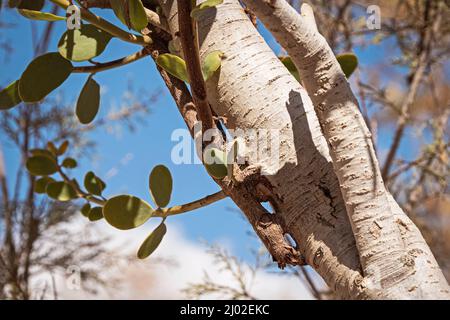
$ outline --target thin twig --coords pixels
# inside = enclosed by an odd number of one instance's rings
[[[407,124],[410,117],[409,110],[413,103],[423,78],[424,74],[429,62],[429,58],[431,50],[431,46],[433,39],[433,34],[436,33],[441,22],[442,15],[439,12],[432,26],[427,28],[423,36],[420,47],[421,52],[418,61],[418,65],[414,72],[411,84],[407,95],[401,108],[401,113],[397,122],[397,127],[394,136],[393,141],[386,158],[382,171],[382,176],[385,182],[388,182],[388,176],[398,150]]]
[[[226,198],[227,196],[221,189],[220,191],[197,200],[184,204],[175,206],[168,208],[159,208],[153,212],[153,217],[165,217],[179,214],[195,210],[209,205],[219,201]],[[94,203],[98,205],[103,206],[106,204],[107,200],[92,195],[82,190],[79,185],[72,180],[65,174],[60,166],[58,166],[58,172],[65,182],[71,185],[75,190],[79,197],[83,198],[90,202]]]
[[[144,49],[140,51],[128,56],[115,60],[107,62],[101,63],[97,63],[91,66],[82,66],[74,67],[73,73],[96,73],[124,66],[131,63],[139,60],[149,55],[147,50]]]

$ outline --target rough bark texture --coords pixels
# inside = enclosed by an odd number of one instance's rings
[[[421,235],[390,195],[384,184],[368,128],[359,110],[358,103],[340,66],[327,42],[312,25],[311,19],[306,19],[298,13],[284,0],[243,0],[272,32],[275,37],[286,50],[299,70],[303,82],[314,104],[324,135],[328,142],[335,172],[337,175],[358,248],[364,276],[369,280],[369,287],[378,297],[393,298],[444,298],[449,297],[448,285],[434,258]]]
[[[216,114],[226,117],[228,129],[280,129],[280,159],[268,156],[261,159],[249,159],[249,165],[262,167],[263,171],[272,173],[267,177],[272,194],[272,204],[276,210],[275,214],[284,233],[290,234],[296,242],[299,250],[306,260],[324,279],[327,283],[340,297],[355,299],[380,297],[363,278],[358,252],[337,177],[334,171],[327,143],[324,137],[311,101],[304,89],[289,73],[265,42],[251,23],[237,0],[225,0],[223,4],[204,12],[199,20],[200,55],[202,59],[212,50],[222,50],[226,57],[219,72],[207,83],[208,99]],[[168,21],[172,35],[176,37],[178,30],[177,7],[173,0],[159,0]],[[407,233],[398,227],[405,243],[416,242],[418,231],[405,216],[401,215]],[[424,252],[429,252],[425,243],[420,242],[417,247]],[[237,203],[242,210],[251,210],[246,203]],[[429,264],[435,264],[433,257]]]

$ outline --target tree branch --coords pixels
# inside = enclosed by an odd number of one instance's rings
[[[207,99],[207,95],[201,67],[196,32],[195,22],[191,19],[190,14],[192,7],[191,1],[177,1],[178,9],[179,34],[184,57],[186,62],[189,79],[192,92],[193,101],[197,109],[198,114],[202,123],[202,130],[203,134],[209,129],[214,128],[214,123],[211,110]]]
[[[73,68],[73,73],[96,73],[116,68],[124,66],[131,63],[139,60],[149,55],[146,49],[142,49],[142,50],[131,55],[119,59],[90,66],[77,66]]]
[[[382,174],[383,178],[387,182],[389,177],[389,173],[394,161],[407,124],[410,117],[409,110],[413,103],[421,83],[427,67],[429,63],[429,57],[433,38],[433,34],[438,32],[439,26],[441,22],[442,15],[440,13],[434,21],[432,27],[428,26],[421,42],[420,49],[420,54],[417,67],[414,72],[408,93],[400,109],[400,115],[397,121],[397,127],[393,138],[393,142],[389,150],[383,167]]]
[[[168,208],[160,208],[154,211],[153,217],[165,217],[180,214],[198,209],[219,201],[226,198],[227,196],[222,190],[215,193],[194,201],[184,204],[175,206]],[[89,194],[82,190],[77,183],[72,180],[63,172],[62,168],[58,164],[58,172],[65,182],[69,184],[74,188],[77,193],[79,197],[83,198],[90,202],[94,203],[100,206],[105,206],[107,199],[97,197]]]

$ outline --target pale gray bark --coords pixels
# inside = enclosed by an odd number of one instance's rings
[[[261,165],[264,171],[273,173],[267,177],[272,185],[276,212],[281,218],[285,231],[294,238],[307,261],[339,296],[352,299],[381,297],[380,292],[368,279],[364,279],[359,254],[337,177],[334,170],[327,143],[324,137],[311,100],[305,90],[288,72],[251,23],[237,0],[225,0],[223,4],[204,13],[199,20],[200,54],[203,59],[210,51],[221,50],[226,54],[219,72],[207,82],[209,102],[216,113],[226,118],[228,128],[255,129],[279,129],[282,143],[280,147],[280,158],[275,160],[271,157],[249,160],[249,165]],[[176,4],[174,0],[159,0],[166,16],[172,35],[176,37],[178,28]],[[404,242],[417,242],[417,233],[404,213],[401,218],[412,232],[403,233],[398,223],[394,224],[398,231],[394,232],[396,242],[400,233]],[[419,241],[418,246],[427,258],[432,270],[436,264],[425,243]],[[386,192],[383,206],[390,208]],[[438,271],[434,270],[422,276],[434,276]],[[432,282],[442,283],[439,278],[432,277]],[[382,187],[382,181],[377,181],[377,187]],[[415,295],[419,290],[410,287]],[[356,150],[366,156],[365,150]],[[386,297],[397,298],[402,296],[396,295]],[[373,234],[363,234],[373,238]],[[348,151],[347,157],[354,154]],[[356,231],[357,237],[363,236]],[[414,251],[408,257],[418,253]],[[278,159],[282,166],[277,166]]]

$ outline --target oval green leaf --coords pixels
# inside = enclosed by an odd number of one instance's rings
[[[70,143],[66,140],[62,142],[62,143],[59,147],[57,151],[57,153],[59,156],[64,154],[67,151],[69,144]]]
[[[37,102],[41,100],[51,92],[61,85],[69,76],[73,69],[71,62],[63,58],[60,54],[54,52],[42,55],[33,60],[27,67],[23,73],[19,82],[19,94],[23,101],[28,102]]]
[[[223,0],[207,0],[198,5],[194,8],[192,9],[191,13],[191,17],[195,19],[197,19],[204,10],[212,8],[218,5],[223,3]]]
[[[172,75],[185,82],[189,82],[189,80],[185,61],[181,58],[173,54],[163,54],[158,56],[156,62],[159,66]]]
[[[56,200],[61,201],[63,202],[72,200],[78,198],[78,196],[76,190],[69,184],[65,182],[61,181],[59,182],[53,182],[48,184],[46,188],[46,192],[49,197]]]
[[[126,3],[122,0],[109,0],[111,7],[112,8],[114,13],[119,20],[124,24],[131,28],[131,26],[125,19],[125,13],[124,15]]]
[[[92,122],[95,118],[98,112],[100,104],[100,87],[98,83],[93,79],[90,76],[87,81],[83,87],[79,97],[77,101],[76,109],[76,113],[77,117],[82,124],[88,124]]]
[[[202,70],[204,81],[206,81],[220,68],[222,60],[223,55],[225,54],[221,51],[211,51],[206,57],[204,61],[202,66]]]
[[[10,1],[10,3],[12,2],[17,4],[13,7],[16,7],[20,9],[24,9],[40,11],[43,8],[45,0],[22,0],[18,1]]]
[[[11,8],[15,8],[19,6],[22,0],[8,0],[8,6]]]
[[[18,9],[18,12],[23,16],[27,18],[32,20],[53,21],[59,21],[64,20],[67,18],[60,16],[59,16],[49,13],[39,11],[24,9]]]
[[[110,34],[97,28],[97,27],[91,24],[82,24],[80,29],[68,30],[63,34],[58,44],[58,51],[66,59],[79,62],[88,60],[98,56],[103,52],[112,38]]]
[[[54,179],[50,177],[45,176],[38,179],[34,182],[34,192],[41,194],[45,193],[46,192],[46,188],[49,183],[55,182],[55,180]]]
[[[157,206],[162,208],[167,206],[170,200],[171,194],[172,192],[173,182],[171,174],[168,168],[163,165],[159,165],[154,167],[150,175],[149,180],[149,186],[151,194],[153,200]]]
[[[127,1],[119,0],[110,0],[111,6],[115,14],[123,24],[136,31],[139,32],[147,26],[148,22],[146,13],[143,4],[141,0],[131,0]],[[126,12],[129,12],[127,17]]]
[[[127,195],[122,195],[111,198],[107,201],[103,209],[104,216],[107,222],[113,226],[121,230],[126,230],[136,228],[144,223],[152,216],[153,210],[150,205],[143,200],[133,196]]]
[[[227,164],[227,158],[226,153],[216,148],[205,149],[204,158],[204,164],[209,174],[215,178],[220,180],[228,175]]]
[[[54,143],[50,141],[50,142],[47,143],[47,148],[53,156],[56,156],[57,155],[57,151],[58,151]]]
[[[91,171],[85,175],[84,181],[84,185],[87,191],[91,193],[92,194],[100,196],[102,192],[105,188],[106,184]]]
[[[88,217],[89,217],[89,212],[90,214],[91,207],[90,203],[86,203],[80,210],[80,212],[81,212],[83,216]]]
[[[90,221],[97,221],[103,219],[103,211],[102,207],[95,207],[91,209],[90,210],[88,216],[88,217]]]
[[[38,176],[45,176],[53,174],[57,172],[58,168],[56,163],[57,162],[47,156],[41,155],[37,155],[31,157],[27,159],[26,163],[26,167],[29,172],[33,175]]]
[[[61,165],[66,168],[71,169],[75,168],[77,165],[77,161],[74,159],[69,157],[64,159]]]
[[[19,80],[16,80],[7,86],[7,87],[0,91],[0,110],[4,110],[12,108],[18,104],[23,101],[21,100],[19,93]]]
[[[356,69],[358,65],[358,59],[356,55],[352,53],[344,53],[346,54],[341,54],[336,56],[337,60],[339,63],[343,71],[347,78],[349,78]]]
[[[148,22],[146,13],[143,4],[141,0],[130,0],[128,1],[129,11],[129,18],[130,16],[131,27],[135,30],[139,32],[147,26]]]
[[[29,152],[34,156],[39,156],[37,155],[44,156],[45,156],[51,159],[56,160],[55,156],[48,150],[46,149],[33,149]]]
[[[165,223],[163,222],[147,237],[141,245],[138,251],[137,256],[139,259],[144,259],[151,255],[157,248],[161,242],[167,230]]]

